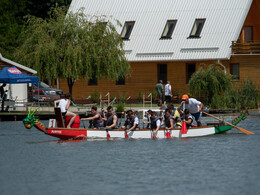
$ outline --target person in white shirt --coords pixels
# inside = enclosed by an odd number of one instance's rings
[[[186,109],[188,109],[190,114],[195,117],[196,123],[197,121],[197,126],[202,126],[201,121],[200,123],[201,112],[203,105],[202,103],[194,98],[189,98],[186,94],[182,96],[182,100],[181,104],[178,108],[179,113],[182,115],[184,114],[183,110]]]
[[[171,92],[172,89],[171,88],[170,81],[167,81],[167,84],[165,86],[165,99],[164,104],[168,103],[166,102],[171,103],[172,95],[172,90]]]
[[[133,130],[138,129],[139,129],[139,120],[137,116],[132,110],[129,110],[127,113],[127,118],[125,122],[124,126],[120,127],[123,129],[127,129],[126,130],[127,133]],[[129,129],[126,128],[128,127]]]
[[[70,120],[69,125],[68,123],[67,128],[71,128],[71,126],[73,123],[76,117],[76,114],[72,112],[68,111],[71,101],[69,99],[70,95],[68,94],[64,94],[66,95],[61,95],[61,99],[59,100],[54,101],[54,107],[57,107],[57,103],[59,103],[58,107],[62,110],[61,111],[62,115],[68,117],[73,117]]]

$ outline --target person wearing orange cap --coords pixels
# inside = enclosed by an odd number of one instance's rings
[[[203,105],[204,104],[194,98],[188,98],[190,97],[186,94],[185,93],[182,97],[182,101],[180,106],[178,108],[179,113],[182,115],[184,114],[183,111],[184,109],[188,109],[191,115],[194,116],[197,123],[197,126],[202,126],[201,121],[200,123],[201,112]]]

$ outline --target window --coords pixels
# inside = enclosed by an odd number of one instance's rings
[[[161,39],[170,39],[172,36],[172,34],[176,25],[177,21],[178,20],[168,20],[165,26],[163,33],[161,37]]]
[[[120,78],[116,81],[116,85],[125,85],[125,77],[121,78]]]
[[[187,63],[186,66],[186,85],[188,83],[192,75],[196,70],[196,64],[194,63]]]
[[[97,86],[97,79],[95,78],[91,79],[88,80],[88,85],[91,86]]]
[[[247,42],[253,41],[253,26],[245,26],[244,29],[244,41]]]
[[[123,29],[121,33],[121,36],[123,40],[129,40],[130,35],[132,31],[133,27],[135,23],[135,21],[131,21],[129,22],[125,22]]]
[[[164,85],[165,84],[167,83],[167,64],[158,64],[158,80],[162,80]]]
[[[234,81],[235,80],[239,80],[239,64],[230,64],[230,73],[232,76]]]
[[[189,38],[200,38],[200,35],[206,19],[196,19],[195,21],[191,32]]]

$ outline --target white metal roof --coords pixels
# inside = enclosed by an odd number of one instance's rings
[[[231,55],[231,48],[232,42],[237,40],[253,0],[73,0],[68,11],[77,12],[80,8],[84,7],[84,12],[89,15],[104,15],[111,16],[119,21],[124,25],[125,21],[135,21],[135,23],[129,41],[124,41],[125,45],[126,56],[129,61],[165,61],[196,60],[219,59],[229,59]],[[188,39],[196,18],[207,18],[201,33],[201,38]],[[164,40],[160,40],[163,31],[166,23],[169,19],[176,19],[177,23],[172,35],[172,39]],[[121,33],[122,27],[117,26],[118,33]]]
[[[33,74],[35,74],[38,72],[32,69],[27,67],[15,62],[3,57],[0,52],[0,60],[1,60],[9,64],[13,65],[17,67]]]

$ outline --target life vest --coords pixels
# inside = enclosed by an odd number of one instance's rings
[[[192,121],[190,125],[189,126],[186,122],[187,125],[187,128],[193,127],[192,126],[193,119],[191,114],[190,113],[187,117],[185,114],[185,120],[187,120],[191,119]],[[183,118],[183,117],[182,116],[182,118]]]
[[[100,117],[98,118],[93,119],[93,126],[96,128],[101,127],[105,126],[104,125],[101,115],[98,113],[96,114]]]
[[[116,113],[111,114],[113,115],[107,116],[107,120],[106,124],[107,126],[111,126],[113,123],[113,116],[115,116],[116,115],[117,117]],[[117,119],[116,126],[113,128],[118,128],[118,121]]]
[[[174,119],[173,118],[171,114],[167,119],[164,115],[165,121],[164,119],[165,123],[165,126],[169,128],[171,127],[170,120],[170,119]]]
[[[130,119],[126,122],[129,122],[126,124],[130,126],[128,127],[131,128],[134,126],[134,122],[137,117],[138,121],[139,121],[138,117],[135,115],[134,118],[128,118]],[[138,124],[137,123],[135,128],[138,128]]]
[[[156,129],[157,127],[156,123],[157,123],[158,120],[161,120],[161,117],[158,116],[157,118],[153,119],[152,118],[151,125],[151,129]]]

